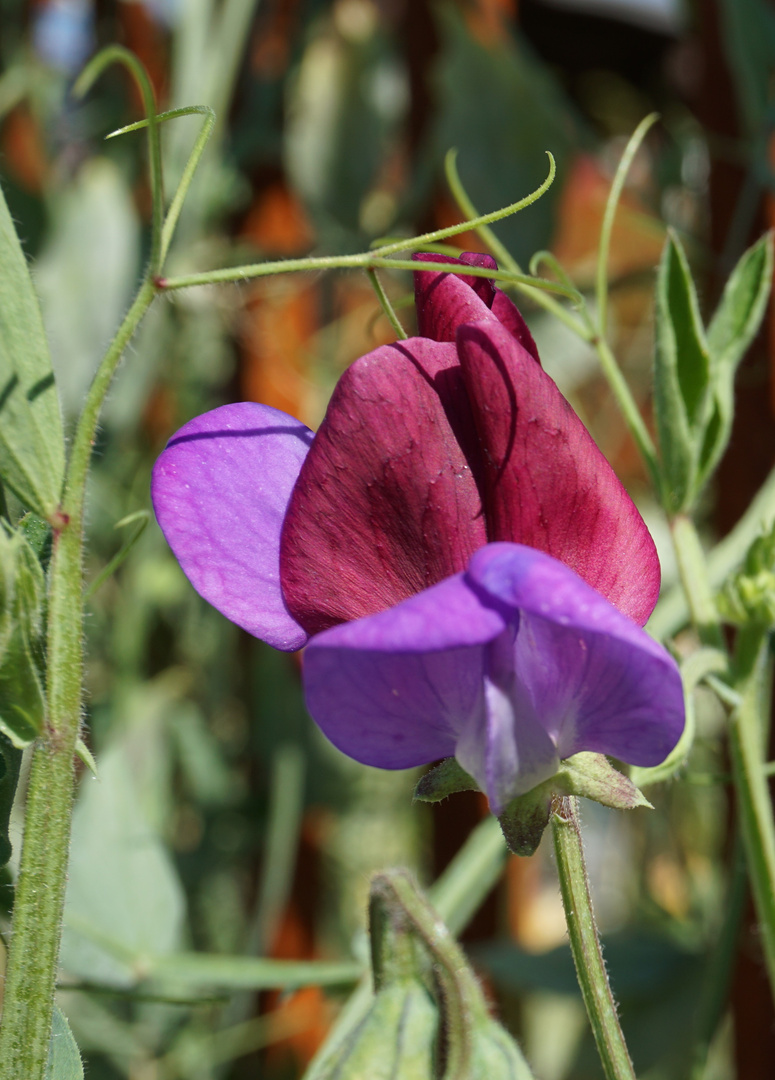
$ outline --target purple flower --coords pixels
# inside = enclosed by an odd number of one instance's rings
[[[671,657],[640,629],[653,608],[659,590],[659,566],[653,543],[633,503],[577,417],[540,365],[534,342],[516,307],[487,279],[418,270],[415,283],[420,337],[382,347],[356,361],[341,377],[317,435],[289,416],[254,402],[224,406],[191,421],[173,437],[154,468],[152,491],[157,519],[194,588],[230,619],[281,650],[306,645],[304,679],[309,711],[326,735],[344,752],[365,763],[391,769],[419,765],[453,754],[486,791],[494,810],[553,774],[560,759],[586,749],[639,765],[657,765],[675,745],[684,724],[681,679]],[[463,263],[494,267],[488,256],[466,255]]]

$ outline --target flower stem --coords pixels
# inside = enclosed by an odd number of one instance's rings
[[[689,606],[692,620],[703,645],[725,649],[718,613],[708,575],[705,557],[694,523],[688,515],[678,514],[671,522],[671,531],[680,575]]]
[[[592,905],[584,856],[576,797],[563,797],[557,801],[552,818],[554,845],[570,944],[582,995],[607,1080],[635,1080],[635,1073],[619,1021],[603,958]]]
[[[731,714],[729,728],[730,755],[742,837],[757,915],[760,923],[762,946],[772,993],[775,998],[775,823],[765,769],[766,756],[765,717],[769,715],[769,690],[773,669],[768,659],[768,636],[762,628],[750,624],[739,631],[735,651],[735,676],[733,688],[741,697],[740,703]],[[681,578],[693,622],[703,644],[724,648],[723,634],[710,583],[707,564],[693,523],[687,515],[677,515],[670,524]]]
[[[736,664],[741,677],[738,687],[742,694],[742,701],[730,718],[729,735],[731,765],[737,801],[740,826],[755,906],[760,925],[762,948],[772,994],[775,1000],[775,825],[768,783],[764,768],[767,725],[762,722],[768,702],[772,673],[767,635],[757,628],[747,627],[739,631],[736,652]]]
[[[390,323],[399,340],[404,340],[408,338],[408,335],[400,322],[380,280],[374,269],[368,269],[367,274],[385,315]]]
[[[662,491],[662,480],[655,446],[651,436],[608,342],[601,334],[591,340],[597,354],[605,377],[648,469],[656,492]]]
[[[597,315],[600,339],[605,339],[607,331],[608,271],[610,245],[614,221],[624,186],[635,156],[649,130],[659,117],[656,113],[651,113],[644,118],[637,127],[630,138],[620,161],[608,196],[601,229],[596,274],[596,287]]]
[[[13,918],[13,931],[6,975],[0,1043],[0,1079],[5,1080],[43,1080],[48,1057],[55,980],[60,943],[75,775],[74,753],[81,722],[83,667],[83,514],[86,481],[99,412],[124,349],[155,295],[153,284],[145,282],[95,375],[75,434],[62,503],[58,516],[49,576],[47,659],[47,728],[35,748],[29,784],[25,828]]]

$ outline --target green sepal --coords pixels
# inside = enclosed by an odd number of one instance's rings
[[[675,234],[669,230],[658,271],[656,289],[656,341],[654,383],[655,412],[664,482],[662,496],[668,512],[678,512],[689,505],[696,491],[699,461],[711,408],[710,381],[711,369],[709,349],[700,314],[696,291],[684,250]]]
[[[498,818],[508,848],[514,854],[525,857],[531,856],[537,850],[550,817],[556,777],[555,776],[513,800]]]
[[[439,802],[458,792],[473,790],[480,790],[476,781],[461,767],[454,756],[444,760],[419,779],[414,789],[413,800],[431,803]]]
[[[708,328],[707,337],[711,366],[712,408],[702,449],[697,486],[698,491],[714,471],[726,448],[731,432],[734,410],[734,378],[739,364],[759,329],[766,310],[773,276],[773,233],[769,232],[747,250],[741,257],[726,284],[720,301]]]
[[[498,818],[509,850],[520,856],[530,856],[536,851],[550,818],[554,798],[572,795],[584,797],[613,809],[653,808],[631,779],[613,767],[604,755],[588,752],[582,752],[562,761],[556,774],[511,802]]]
[[[632,780],[611,765],[605,755],[589,752],[581,752],[563,761],[558,776],[563,789],[561,794],[580,796],[614,809],[635,809],[641,807],[653,809],[652,805],[645,797]]]
[[[46,518],[51,517],[59,502],[64,474],[64,437],[51,360],[38,301],[23,252],[3,195],[0,190],[0,477],[25,506]]]

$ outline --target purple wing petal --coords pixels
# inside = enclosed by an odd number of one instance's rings
[[[314,435],[296,419],[271,407],[253,403],[226,405],[191,420],[173,436],[155,464],[152,479],[152,499],[157,519],[167,540],[195,590],[233,622],[279,649],[296,650],[306,642],[307,635],[287,610],[280,587],[279,568],[280,533],[290,495]]]
[[[642,625],[653,610],[659,591],[660,571],[655,546],[642,519],[616,475],[552,380],[499,324],[490,322],[461,327],[458,333],[458,353],[479,433],[487,452],[484,479],[484,498],[489,540],[522,543],[548,553],[570,567],[620,609]]]
[[[534,549],[505,543],[489,545],[472,556],[467,578],[483,590],[506,618],[519,618],[514,653],[515,677],[563,759],[583,749],[613,755],[631,764],[650,766],[660,763],[677,743],[684,726],[683,688],[677,666],[665,650],[564,565]]]
[[[324,733],[343,752],[363,763],[393,769],[423,764],[454,753],[459,731],[479,724],[483,708],[483,676],[486,644],[504,631],[504,621],[496,610],[484,606],[458,574],[384,612],[322,632],[311,640],[304,657],[304,682],[309,712]]]
[[[479,450],[454,346],[417,338],[380,348],[356,361],[341,377],[295,487],[287,513],[281,541],[281,572],[283,592],[293,617],[311,633],[385,609],[466,567],[470,554],[487,541],[478,489],[468,459]]]
[[[537,347],[526,323],[513,302],[488,278],[430,271],[414,271],[415,299],[419,334],[440,342],[454,342],[457,328],[469,322],[487,321],[495,317],[540,364]],[[420,253],[413,257],[417,262],[429,261],[497,269],[497,262],[489,255],[467,252],[456,259],[448,256]]]

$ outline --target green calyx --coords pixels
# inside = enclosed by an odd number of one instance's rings
[[[641,806],[651,808],[651,804],[631,780],[612,766],[603,754],[581,752],[561,762],[558,771],[547,780],[512,800],[498,818],[509,849],[516,855],[528,856],[534,853],[549,822],[554,800],[570,795],[581,796],[615,809],[634,809]],[[415,801],[438,802],[459,791],[479,790],[477,783],[453,758],[448,758],[424,775],[413,792]]]

